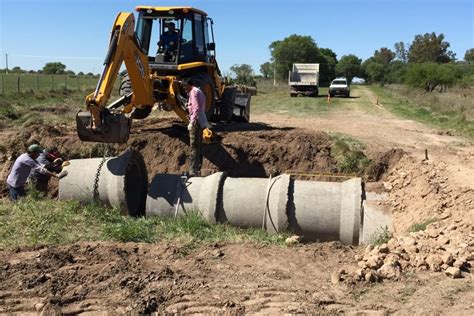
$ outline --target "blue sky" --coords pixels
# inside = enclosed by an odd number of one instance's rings
[[[259,66],[270,59],[268,47],[271,42],[295,34],[312,36],[319,47],[330,48],[340,57],[352,53],[363,59],[369,58],[375,50],[384,47],[393,48],[393,44],[398,41],[411,42],[415,35],[429,32],[444,33],[458,59],[462,59],[466,50],[474,47],[474,0],[353,0],[314,1],[292,0],[241,0],[172,1],[128,0],[0,0],[0,68],[5,68],[5,53],[9,53],[9,67],[18,66],[24,69],[40,69],[48,61],[62,61],[70,70],[100,73],[107,48],[110,29],[117,13],[121,11],[132,12],[136,5],[190,5],[204,10],[214,19],[217,51],[220,67],[225,71],[233,64],[249,63],[257,73]]]

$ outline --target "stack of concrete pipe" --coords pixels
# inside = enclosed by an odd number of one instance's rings
[[[298,235],[304,236],[304,240],[317,240],[321,241],[338,240],[345,244],[358,244],[364,241],[363,194],[361,179],[356,178],[341,182],[324,182],[296,180],[285,174],[272,178],[237,178],[227,177],[222,171],[206,177],[185,178],[179,175],[167,174],[158,174],[152,179],[146,195],[146,168],[138,153],[131,151],[115,158],[71,160],[71,164],[67,168],[68,176],[60,180],[59,199],[74,199],[82,201],[96,200],[105,205],[120,208],[125,214],[136,215],[182,216],[194,212],[199,212],[209,223],[227,223],[240,227],[260,227],[271,233],[290,231]]]

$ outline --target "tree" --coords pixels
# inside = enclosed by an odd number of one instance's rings
[[[455,55],[452,51],[448,50],[450,44],[444,40],[444,36],[442,33],[438,35],[434,33],[426,33],[423,35],[416,35],[412,43],[408,52],[408,61],[412,63],[434,62],[435,63],[447,63],[455,60]]]
[[[274,74],[273,68],[273,64],[269,62],[266,62],[261,65],[260,66],[260,72],[263,76],[265,79],[269,79],[273,78],[273,72]]]
[[[84,73],[81,71],[76,74],[79,76],[84,76]]]
[[[404,63],[407,63],[408,59],[408,51],[404,42],[402,41],[401,41],[394,44],[396,58]]]
[[[65,74],[70,75],[75,75],[75,72],[71,70],[67,70],[66,69]]]
[[[464,59],[467,63],[472,64],[470,63],[474,63],[474,48],[472,48],[470,49],[465,52]]]
[[[439,64],[431,62],[426,63],[414,63],[409,66],[406,77],[406,83],[411,86],[423,88],[427,92],[432,92],[437,86],[441,86],[440,92],[444,87],[451,86],[462,76],[460,71],[454,63],[446,64]]]
[[[18,66],[16,66],[12,68],[11,71],[13,73],[23,73],[26,71],[22,69]]]
[[[354,77],[363,75],[362,74],[362,70],[361,63],[363,61],[356,56],[352,54],[348,54],[350,55],[345,55],[341,57],[340,61],[337,63],[336,68],[336,74],[339,76],[344,76],[348,81],[350,83]]]
[[[253,78],[253,70],[251,66],[247,64],[242,64],[240,65],[236,64],[230,67],[231,72],[233,72],[235,76],[236,77],[235,82],[239,84],[254,85],[255,85],[255,82]]]
[[[378,50],[375,51],[373,56],[375,60],[376,61],[383,65],[388,66],[392,61],[395,57],[396,55],[394,52],[389,49],[385,47],[383,47]]]
[[[283,79],[287,79],[289,72],[292,68],[293,63],[316,63],[325,61],[324,57],[321,55],[319,50],[312,37],[294,34],[280,41],[274,41],[269,46],[272,58],[272,60],[275,64],[277,78]]]
[[[44,67],[43,68],[43,72],[46,74],[64,74],[66,67],[65,65],[60,62],[49,62],[51,63],[46,63]]]
[[[332,79],[336,78],[336,72],[337,56],[335,52],[328,48],[320,48],[319,50],[324,60],[320,65],[320,86],[328,86]]]

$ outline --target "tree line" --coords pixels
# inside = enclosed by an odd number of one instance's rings
[[[10,69],[0,69],[0,73],[4,73],[25,74],[27,73],[32,74],[56,74],[60,75],[62,74],[67,75],[90,76],[96,76],[91,72],[87,73],[81,72],[75,73],[74,71],[66,69],[66,65],[60,62],[49,62],[44,65],[42,69],[36,71],[34,70],[27,70],[21,69],[18,65]]]
[[[280,41],[274,41],[269,46],[271,59],[260,66],[262,77],[266,79],[277,79],[286,81],[293,63],[320,63],[320,85],[327,86],[331,80],[338,76],[345,77],[351,82],[354,77],[363,78],[366,82],[384,85],[390,83],[404,83],[414,87],[422,88],[429,93],[437,88],[441,91],[446,88],[457,84],[464,86],[474,85],[474,47],[465,51],[464,60],[456,61],[456,55],[449,49],[450,45],[442,34],[433,33],[417,34],[411,43],[398,42],[394,44],[393,49],[385,47],[375,50],[374,54],[365,61],[353,54],[344,55],[338,60],[335,52],[328,48],[320,48],[311,36],[292,35]],[[234,74],[238,83],[248,84],[249,80],[253,80],[253,69],[249,64],[231,66],[231,70]]]

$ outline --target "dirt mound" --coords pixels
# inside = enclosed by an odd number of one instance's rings
[[[331,140],[328,135],[322,132],[316,133],[298,129],[283,129],[273,128],[264,124],[248,123],[231,126],[218,126],[215,130],[221,138],[220,143],[205,145],[203,151],[204,158],[203,174],[208,174],[218,171],[226,171],[230,176],[239,177],[266,177],[272,174],[278,174],[290,170],[295,170],[303,172],[335,172],[335,160],[330,156]],[[161,121],[156,123],[148,122],[145,128],[136,127],[135,132],[131,137],[130,145],[142,153],[147,164],[151,175],[158,173],[178,173],[186,171],[189,152],[187,130],[181,125]]]

